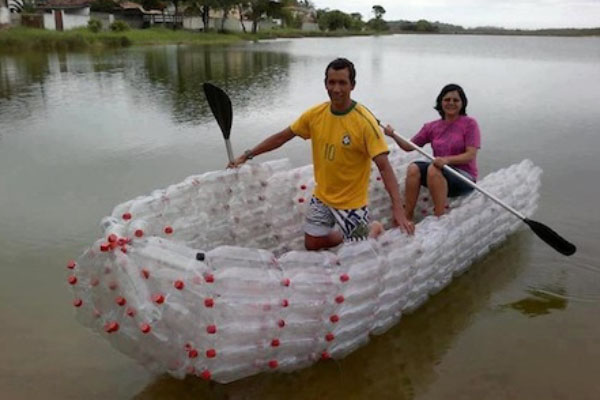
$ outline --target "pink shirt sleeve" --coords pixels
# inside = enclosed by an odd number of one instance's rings
[[[415,135],[412,137],[411,141],[415,144],[420,147],[422,147],[426,144],[431,142],[431,133],[430,124],[428,124],[430,123],[424,124],[420,131]]]
[[[471,118],[467,127],[465,135],[465,147],[474,147],[478,149],[481,147],[480,131],[476,120]]]

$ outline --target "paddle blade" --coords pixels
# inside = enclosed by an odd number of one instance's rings
[[[526,218],[522,220],[533,230],[533,231],[537,236],[560,253],[564,255],[569,256],[576,252],[576,246],[566,240],[559,235],[549,227],[539,222]]]
[[[220,88],[209,83],[204,83],[203,88],[212,112],[222,132],[225,139],[228,140],[230,136],[232,123],[232,105],[229,96]]]

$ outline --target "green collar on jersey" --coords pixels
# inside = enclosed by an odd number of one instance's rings
[[[347,109],[343,111],[337,111],[333,110],[330,106],[330,111],[335,115],[342,116],[340,115],[345,115],[351,112],[357,104],[356,101],[352,100],[352,102],[351,106]]]

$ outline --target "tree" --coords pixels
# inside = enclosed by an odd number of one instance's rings
[[[246,14],[252,21],[252,32],[256,33],[258,29],[258,25],[261,19],[264,15],[272,17],[278,17],[282,16],[282,7],[285,2],[268,0],[247,0],[246,3],[249,9]]]
[[[380,19],[373,18],[367,22],[367,27],[372,30],[377,31],[385,31],[389,30],[389,27],[386,21],[380,18]]]
[[[373,13],[376,17],[368,21],[367,26],[371,29],[376,31],[380,31],[389,30],[389,27],[383,18],[386,11],[382,6],[378,5],[374,5],[372,8]]]
[[[356,22],[351,16],[339,10],[334,10],[332,11],[320,10],[324,12],[319,13],[319,9],[317,12],[318,20],[317,20],[320,30],[333,31],[340,29],[344,29],[351,30]]]
[[[221,31],[224,31],[225,22],[230,10],[234,8],[238,3],[238,0],[216,0],[217,6],[217,8],[221,9],[223,11],[223,15],[221,23]]]
[[[387,12],[386,11],[382,6],[378,5],[374,5],[372,8],[372,11],[375,17],[375,19],[382,19],[383,15]]]
[[[353,30],[358,31],[362,30],[365,24],[362,20],[362,15],[359,13],[355,12],[350,14],[351,20],[351,25],[350,29]]]
[[[296,2],[299,7],[303,7],[307,9],[314,9],[314,4],[309,0],[300,0]]]

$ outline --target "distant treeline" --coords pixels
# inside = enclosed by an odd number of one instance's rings
[[[479,34],[502,35],[518,35],[563,36],[600,36],[600,27],[579,29],[574,28],[546,29],[527,30],[523,29],[507,29],[499,27],[486,27],[465,28],[461,26],[439,22],[431,22],[426,20],[412,21],[401,20],[397,21],[386,21],[389,27],[391,32],[412,32],[429,33],[452,34]]]

